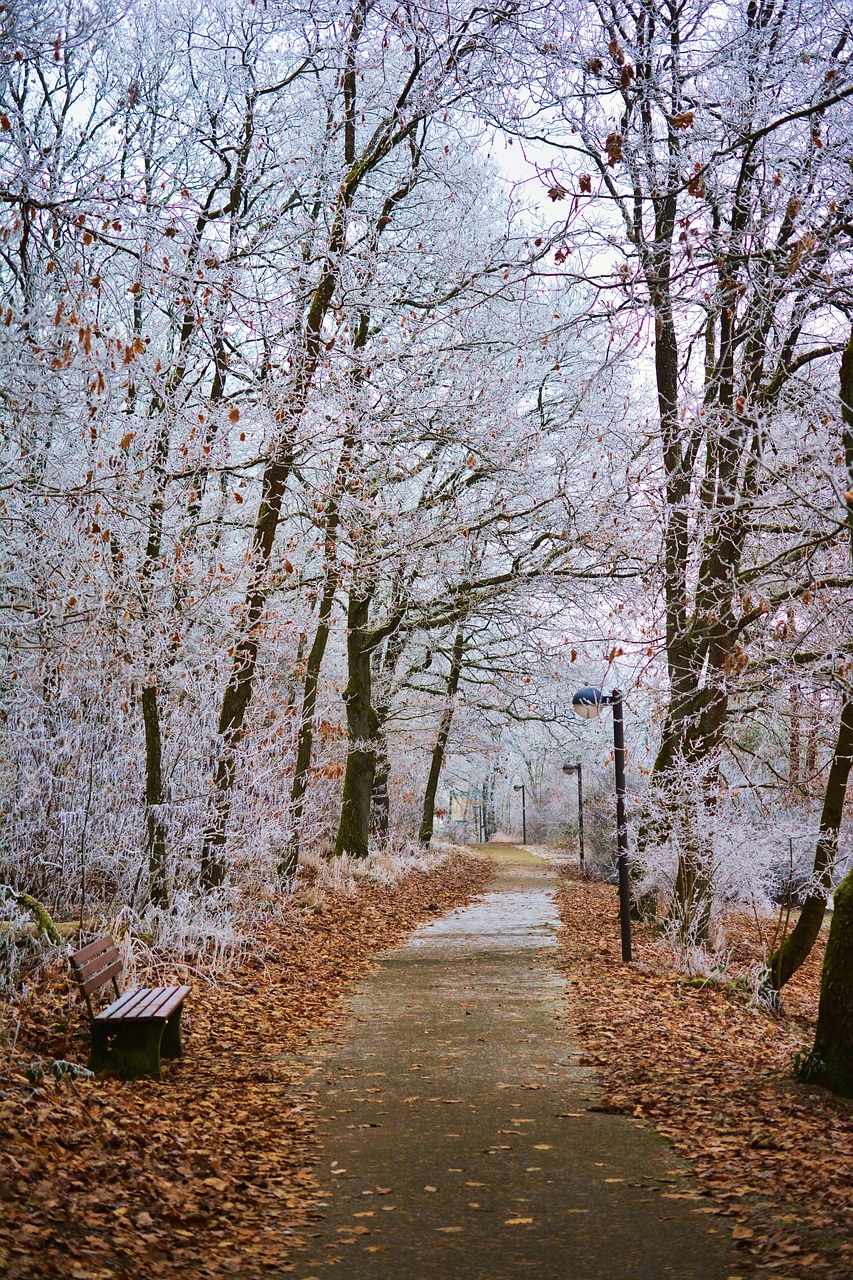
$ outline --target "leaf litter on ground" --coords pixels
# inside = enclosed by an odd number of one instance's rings
[[[322,1191],[314,1171],[319,1152],[314,1126],[318,1099],[304,1051],[310,1036],[320,1030],[331,1035],[340,1021],[341,1001],[378,951],[403,941],[418,924],[472,900],[493,874],[489,862],[455,853],[433,869],[413,871],[395,884],[360,883],[354,893],[329,893],[315,911],[294,911],[258,932],[254,948],[213,987],[197,984],[185,1010],[185,1058],[165,1065],[163,1082],[47,1077],[35,1086],[18,1070],[0,1077],[0,1271],[6,1280],[110,1280],[114,1278],[259,1277],[292,1269],[305,1231],[317,1213]],[[15,1059],[85,1059],[86,1043],[74,1034],[86,1021],[63,964],[32,988],[24,1002],[0,1011],[18,1024]]]
[[[560,942],[568,988],[568,1015],[584,1061],[594,1068],[605,1089],[601,1107],[649,1121],[691,1165],[699,1184],[693,1191],[676,1169],[670,1194],[690,1198],[699,1192],[714,1198],[695,1212],[734,1218],[732,1235],[742,1255],[738,1275],[793,1280],[850,1280],[853,1267],[853,1105],[817,1087],[796,1083],[792,1069],[794,1052],[813,1044],[825,933],[806,963],[783,991],[784,1012],[778,1016],[749,1002],[744,983],[697,982],[676,969],[672,953],[650,927],[635,929],[633,965],[621,963],[616,889],[608,885],[565,877],[558,896],[562,923]],[[756,923],[745,915],[731,914],[725,923],[729,969],[755,970],[762,958]]]

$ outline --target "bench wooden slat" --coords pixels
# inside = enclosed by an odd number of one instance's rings
[[[92,960],[87,960],[86,964],[73,966],[78,982],[85,982],[108,969],[110,965],[122,960],[114,946],[110,951],[105,951],[99,956]]]
[[[188,992],[188,988],[174,987],[166,988],[152,989],[149,999],[142,1005],[137,1006],[130,1012],[123,1015],[125,1019],[166,1019],[183,1000]]]
[[[121,1013],[121,1018],[125,1020],[132,1019],[144,1019],[150,1017],[162,998],[162,988],[148,988],[143,991],[143,998],[132,1006],[124,1009]]]
[[[79,978],[85,980],[93,976],[120,959],[120,954],[116,948],[111,948],[75,967]]]
[[[79,984],[83,993],[91,993],[99,989],[115,977],[117,978],[120,974],[122,969],[122,961],[117,957],[107,968],[80,982]]]
[[[105,1022],[159,1020],[166,1020],[189,994],[191,989],[187,986],[165,988],[135,989],[125,993],[109,1007],[97,1015],[97,1020]]]
[[[139,1006],[124,1017],[131,1019],[167,1019],[183,1001],[190,992],[190,988],[185,986],[162,988],[152,994],[152,999],[145,1007]]]
[[[114,938],[108,934],[86,945],[71,956],[72,963],[79,968],[92,958],[111,948],[115,948]]]
[[[146,993],[147,989],[130,988],[124,992],[106,1008],[97,1015],[97,1020],[102,1020],[107,1017],[111,1018],[120,1017],[123,1008],[138,1002]]]
[[[130,1011],[145,1001],[150,990],[146,988],[133,988],[128,991],[124,992],[121,997],[98,1015],[98,1019],[120,1020]]]

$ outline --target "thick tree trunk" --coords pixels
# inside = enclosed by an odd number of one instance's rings
[[[489,782],[484,780],[482,787],[482,805],[481,809],[482,817],[482,832],[484,842],[488,843],[494,830],[492,807],[492,788],[489,784]]]
[[[346,708],[349,748],[345,771],[339,826],[334,851],[335,857],[345,854],[359,858],[368,856],[371,808],[376,757],[375,750],[376,717],[372,705],[371,653],[367,645],[367,628],[371,595],[361,596],[353,589],[350,593],[347,622],[348,628],[347,640],[348,682],[343,695]]]
[[[820,1001],[814,1047],[802,1073],[802,1077],[825,1086],[844,1097],[853,1097],[853,868],[835,891],[832,919],[822,972]]]
[[[377,727],[376,756],[371,804],[371,830],[378,843],[383,846],[387,844],[390,827],[390,762],[384,730],[380,722]]]
[[[437,738],[433,749],[429,774],[425,791],[419,837],[421,843],[428,846],[433,834],[435,802],[439,780],[451,727],[455,706],[455,701],[461,675],[465,645],[463,630],[459,626],[455,636],[447,685],[445,703],[440,722]]]
[[[319,678],[330,632],[330,620],[340,580],[338,560],[338,532],[340,520],[340,504],[353,463],[357,437],[353,425],[348,425],[342,441],[341,451],[325,514],[324,573],[323,591],[320,602],[317,628],[307,661],[295,769],[291,790],[291,810],[292,832],[286,853],[278,867],[279,878],[286,879],[292,875],[298,863],[300,842],[300,831],[313,749],[313,734]],[[363,314],[353,340],[352,348],[354,352],[361,350],[366,343],[369,326],[369,314]],[[357,367],[352,376],[353,384],[357,389],[361,382],[361,372]],[[358,419],[354,403],[349,412],[350,424]]]
[[[211,890],[224,882],[226,868],[222,857],[236,771],[236,752],[252,692],[260,639],[260,626],[266,603],[267,593],[266,577],[280,514],[282,500],[292,464],[292,440],[288,440],[277,461],[268,465],[263,482],[263,495],[254,531],[252,551],[253,571],[244,606],[242,632],[235,649],[231,673],[224,695],[218,726],[221,748],[214,774],[210,816],[204,839],[201,860],[201,884]]]
[[[155,671],[151,669],[146,653],[146,675],[141,697],[145,746],[145,780],[146,852],[149,874],[149,899],[156,907],[168,907],[168,890],[165,828],[160,815],[163,798],[162,777],[162,733]],[[164,415],[154,444],[154,490],[149,507],[147,539],[140,579],[146,652],[149,647],[148,633],[155,576],[159,568],[162,550],[164,499],[166,481],[165,469],[170,443],[170,433],[164,407],[158,400],[152,407],[152,412],[159,411]],[[184,373],[179,370],[172,377],[177,386]]]
[[[159,712],[156,686],[147,683],[142,692],[142,705],[145,735],[146,785],[146,819],[150,901],[157,907],[164,908],[168,906],[168,892],[165,827],[161,817],[161,807],[163,802],[161,736]]]
[[[807,1064],[807,1077],[843,1096],[853,1098],[853,868],[835,891],[834,908],[822,973],[820,1001],[814,1048]],[[843,422],[843,442],[850,489],[853,493],[853,325],[841,366],[841,395]],[[847,521],[853,560],[853,498],[847,497]],[[845,710],[851,705],[848,699]]]
[[[406,633],[400,629],[389,636],[380,657],[378,649],[375,676],[380,692],[374,708],[375,716],[376,758],[372,798],[371,829],[380,844],[387,843],[390,827],[390,765],[386,729],[391,709],[391,700],[394,675],[406,643]]]
[[[780,990],[807,958],[818,936],[826,908],[826,895],[830,889],[833,864],[836,856],[850,770],[853,762],[853,698],[848,694],[842,707],[837,741],[827,782],[813,872],[814,879],[825,892],[809,894],[804,904],[795,928],[769,962],[771,984],[776,991]],[[850,487],[853,492],[853,325],[842,360],[840,372],[840,397],[843,426],[842,439]],[[853,564],[853,498],[847,498],[847,521],[851,560]],[[810,738],[806,768],[807,780],[816,763],[816,746],[812,748],[812,737],[816,738],[816,726]]]
[[[842,359],[840,373],[840,395],[843,425],[842,438],[848,482],[848,495],[846,499],[847,523],[851,560],[853,565],[853,495],[853,440],[853,324],[851,331]]]
[[[812,877],[816,887],[806,898],[794,929],[769,960],[770,984],[775,991],[780,991],[808,957],[818,936],[826,909],[826,897],[831,887],[832,871],[838,848],[838,839],[843,813],[850,770],[853,759],[853,700],[846,700],[842,708],[838,736],[826,787]]]
[[[313,732],[320,673],[330,631],[329,624],[337,582],[336,576],[333,582],[328,580],[320,606],[317,629],[307,660],[294,776],[291,785],[291,810],[292,832],[285,855],[277,868],[280,879],[285,880],[292,875],[298,863],[300,842],[300,829],[313,749]]]
[[[789,767],[788,780],[789,788],[792,799],[799,799],[800,783],[800,711],[801,703],[799,689],[795,679],[792,680],[788,698],[790,727],[789,734]]]
[[[675,926],[681,944],[697,943],[701,944],[707,941],[711,917],[711,906],[712,890],[710,849],[701,847],[711,842],[702,840],[691,832],[691,848],[680,854],[669,917]]]

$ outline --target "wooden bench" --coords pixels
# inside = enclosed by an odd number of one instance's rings
[[[92,1047],[89,1068],[96,1072],[109,1067],[126,1080],[148,1075],[158,1080],[162,1078],[160,1063],[161,1056],[171,1058],[182,1057],[180,1021],[184,1000],[191,990],[187,985],[162,988],[136,988],[121,992],[117,981],[123,965],[111,935],[104,935],[71,955],[72,970],[87,1004],[91,1026]],[[96,1015],[91,996],[111,982],[117,999]]]

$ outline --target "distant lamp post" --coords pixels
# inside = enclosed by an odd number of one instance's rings
[[[615,688],[610,695],[605,695],[596,687],[585,687],[577,692],[572,699],[573,710],[584,719],[598,718],[604,706],[611,706],[613,713],[617,830],[617,839],[622,960],[629,963],[632,959],[632,950],[628,861],[627,823],[625,809],[625,757],[623,704],[621,692]]]
[[[523,836],[522,844],[526,845],[526,797],[525,784],[520,784],[514,785],[514,791],[521,792],[522,804]]]
[[[584,832],[583,827],[583,800],[582,777],[582,764],[579,762],[575,764],[565,764],[561,767],[566,775],[577,774],[578,788],[578,827],[579,849],[579,860],[581,871],[585,866]]]

